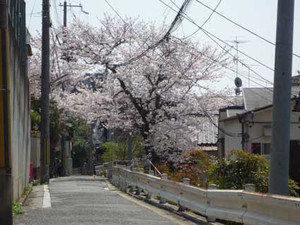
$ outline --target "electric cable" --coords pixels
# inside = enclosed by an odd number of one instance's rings
[[[219,1],[215,7],[216,8],[212,9],[212,11],[208,18],[204,21],[200,27],[203,28],[206,24],[211,18],[216,11],[220,4],[221,4],[222,0],[219,0]],[[195,34],[201,29],[199,28],[197,28],[193,33],[183,38],[185,39],[189,38]],[[173,4],[174,4],[172,0],[170,0]]]
[[[212,11],[216,14],[220,16],[233,24],[248,32],[262,40],[274,46],[276,46],[277,45],[273,42],[252,31],[249,29],[239,24],[231,19],[220,13],[215,10],[217,9],[214,9],[205,4],[199,0],[196,0],[196,2],[197,2],[208,9]],[[295,53],[292,54],[298,58],[300,58],[300,55],[299,55]]]
[[[267,66],[263,64],[257,60],[252,57],[248,56],[246,53],[242,52],[236,48],[214,35],[203,28],[202,28],[196,23],[187,15],[184,13],[185,14],[184,18],[196,26],[207,36],[213,41],[221,48],[224,50],[224,47],[220,45],[217,41],[213,39],[213,37],[230,47],[231,47],[236,50],[240,53],[244,55],[258,63],[265,66],[265,67],[270,69],[274,71],[274,70]],[[267,82],[273,85],[273,83],[266,79],[255,71],[239,60],[238,60],[241,64],[247,68],[252,72],[263,79]],[[177,11],[163,1],[162,0],[158,0],[168,7],[174,11]],[[234,57],[233,55],[229,53],[232,57]],[[178,7],[176,4],[175,6],[178,8]]]
[[[57,4],[56,0],[52,0],[52,2],[54,10],[56,22],[59,24],[61,24],[61,22],[58,15]]]
[[[206,55],[201,52],[199,54],[204,56],[204,57],[208,58],[213,61],[221,64],[221,68],[222,67],[224,68],[232,71],[235,72],[233,69],[220,63],[220,62]],[[105,0],[113,11],[114,11],[123,22],[126,23],[126,22],[122,17],[114,8],[111,4],[109,4],[107,0]],[[264,88],[266,87],[257,82],[253,80],[250,80],[254,83]],[[136,56],[134,59],[135,60],[143,56],[144,56],[145,53],[140,54],[137,58]],[[223,50],[227,53],[228,53],[228,50],[226,49],[222,46],[221,46]],[[168,5],[166,3],[166,5],[174,11],[176,12],[178,11],[176,11]],[[241,76],[248,79],[249,78],[241,74]],[[230,48],[234,48],[234,47],[230,45],[229,44]],[[138,34],[133,30],[135,29],[131,28],[134,32],[134,33]],[[264,81],[267,80],[263,78]]]
[[[27,28],[29,29],[32,17],[34,9],[36,4],[36,0],[35,0],[30,14],[30,18],[29,19]]]

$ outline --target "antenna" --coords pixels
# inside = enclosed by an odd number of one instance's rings
[[[236,85],[235,92],[236,96],[240,95],[241,92],[240,87],[242,86],[242,82],[241,78],[237,77],[236,77],[234,81],[235,85]]]
[[[236,54],[233,58],[234,63],[236,64],[236,77],[238,77],[239,73],[239,60],[240,62],[239,57],[239,45],[245,43],[250,42],[247,40],[238,40],[238,39],[237,35],[234,40],[232,40],[226,41],[232,43],[235,45],[236,53]]]

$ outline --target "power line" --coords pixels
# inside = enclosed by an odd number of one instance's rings
[[[32,9],[28,23],[28,29],[29,29],[32,17],[35,6],[36,2],[36,0],[35,0],[33,5]]]
[[[231,71],[236,72],[231,68],[229,67],[224,65],[220,62],[216,60],[211,57],[206,55],[201,52],[199,52],[199,54],[207,58],[208,58],[214,62],[216,62],[220,64],[221,66],[222,67]],[[148,44],[148,49],[143,52],[143,53],[138,56],[132,59],[135,60],[136,60],[141,57],[145,55],[145,53],[151,49],[151,48],[158,47],[156,46],[162,42],[158,42],[154,45],[150,46]],[[124,23],[126,24],[126,22],[122,17],[114,8],[107,0],[105,0],[109,6]],[[253,80],[252,81],[252,82],[260,86],[265,88],[266,87],[257,82]],[[221,46],[225,53],[229,54],[229,50],[226,49],[222,46]],[[177,12],[176,10],[175,10],[171,7],[165,3],[160,0],[163,3],[168,7],[174,11]],[[243,77],[247,79],[248,79],[248,77],[242,74],[239,74]],[[232,48],[236,49],[233,46],[229,45],[227,45],[231,48]],[[138,35],[133,28],[130,29],[134,30],[132,31]],[[267,81],[267,80],[262,77],[263,81]],[[132,60],[131,59],[128,63],[132,62]],[[210,65],[207,67],[210,67],[211,63]],[[218,43],[217,43],[218,45],[220,44]],[[245,65],[244,62],[243,65]]]
[[[187,20],[199,28],[207,36],[213,41],[220,47],[223,49],[225,48],[222,46],[217,42],[212,38],[214,38],[221,42],[230,47],[232,47],[231,45],[219,38],[215,35],[209,32],[203,28],[201,27],[196,23],[187,15],[185,14]],[[233,47],[237,52],[242,54],[256,62],[260,64],[273,71],[275,70],[264,64],[250,56],[236,48],[237,47]],[[264,79],[266,79],[262,77],[262,76],[255,71],[250,68],[247,68],[251,71],[257,75],[263,78]],[[161,0],[158,0],[162,2],[173,10],[175,10],[174,9],[165,3]],[[242,65],[247,67],[246,65],[239,60],[238,60]],[[174,5],[177,7],[178,7],[176,4]],[[234,56],[230,54],[233,58]],[[269,82],[271,81],[265,80]]]
[[[199,104],[204,114],[209,120],[210,123],[214,125],[217,129],[226,135],[232,137],[241,137],[242,135],[242,133],[235,133],[229,132],[222,128],[217,124],[215,122],[209,114],[204,108],[201,104]]]
[[[274,46],[276,46],[277,45],[273,42],[267,39],[245,27],[239,24],[231,19],[220,13],[215,10],[217,9],[214,9],[205,4],[199,0],[196,0],[196,2],[197,2],[203,6],[214,12],[214,13],[218,15],[235,25],[248,32],[264,41]],[[296,54],[297,53],[293,53],[293,55],[299,58],[300,58],[300,55]]]
[[[227,67],[220,62],[216,60],[211,57],[206,55],[201,52],[199,52],[199,55],[201,55],[210,59],[211,61],[212,59],[212,63],[208,65],[204,72],[203,71],[203,75],[215,61],[216,62],[223,67],[232,70],[230,71],[235,71],[231,69],[232,68]],[[119,17],[126,25],[126,22],[118,12],[114,9],[112,5],[107,2],[107,0],[105,0],[110,7]],[[231,51],[229,50],[231,49],[227,50],[223,48],[225,54],[229,52],[227,51]],[[132,31],[138,35],[133,28],[130,29],[134,30]],[[261,86],[260,84],[254,81],[252,82],[255,83],[256,83]],[[143,52],[142,54],[139,56],[143,56]],[[162,56],[161,58],[165,60]],[[157,45],[154,46],[157,47]],[[233,47],[231,46],[230,46],[231,48]],[[137,59],[137,58],[138,57],[134,58]],[[151,47],[150,45],[149,47]]]
[[[202,23],[201,27],[202,29],[205,25],[210,19],[216,11],[216,10],[219,6],[221,4],[222,0],[219,0],[219,1],[215,7],[216,8],[212,9],[212,11],[208,18]],[[199,28],[197,28],[193,33],[183,38],[186,38],[184,39],[189,38],[195,34],[201,29]],[[170,0],[173,4],[174,4],[172,0]]]
[[[226,49],[217,42],[217,41],[212,38],[213,37],[220,41],[228,46],[233,48],[240,53],[248,57],[249,58],[254,59],[254,61],[274,71],[274,70],[267,66],[261,63],[257,60],[252,57],[248,56],[246,53],[242,52],[236,48],[230,45],[221,39],[206,30],[198,25],[198,24],[191,19],[188,15],[184,13],[184,18],[196,26],[207,36],[221,48],[224,50]],[[252,72],[263,79],[269,83],[273,85],[274,84],[263,77],[263,76],[257,73],[257,72],[250,68],[245,64],[239,60],[238,60],[242,65],[246,67]],[[174,11],[177,11],[174,9],[163,1],[162,0],[158,0],[168,7]],[[232,54],[228,53],[230,55],[233,57],[234,57]],[[175,2],[175,5],[178,9],[178,7]]]
[[[57,4],[56,0],[52,0],[52,2],[55,14],[56,21],[58,24],[62,24],[59,22],[61,22],[58,15]]]
[[[236,72],[233,69],[227,66],[226,66],[222,63],[217,60],[212,58],[212,57],[206,55],[201,52],[199,52],[199,54],[213,61],[212,62],[212,63],[208,65],[207,69],[203,72],[204,74],[207,70],[212,64],[214,62],[218,63],[222,67],[233,72]],[[115,10],[111,4],[109,4],[107,0],[105,0],[110,7],[118,16],[126,25],[126,22],[119,13]],[[144,56],[145,53],[151,49],[153,45],[151,46],[148,45],[148,50],[145,51],[137,57],[134,58],[134,60],[135,60],[143,56]],[[225,51],[223,52],[228,54],[228,53],[231,48],[235,48],[232,46],[231,45],[229,50],[228,50],[223,47],[221,48]],[[252,81],[252,82],[260,86],[265,88],[265,86],[261,85],[261,84],[253,80]],[[239,74],[243,77],[247,79],[248,79],[248,77],[242,74]],[[130,29],[134,30],[132,31],[138,35],[133,28]],[[156,48],[158,44],[156,44],[155,46]],[[173,11],[175,10],[171,8]],[[262,80],[265,81],[265,79]],[[170,8],[168,5],[167,6]],[[129,62],[131,62],[130,60]]]
[[[228,43],[219,38],[215,35],[206,30],[202,27],[201,27],[196,23],[187,15],[186,15],[185,19],[186,19],[191,23],[199,28],[206,34],[204,35],[210,35],[226,45],[230,47],[232,46],[228,44]],[[259,64],[263,66],[272,71],[274,71],[274,69],[268,66],[254,58],[243,52],[239,50],[234,47],[235,51],[236,50],[243,55]],[[172,10],[175,11],[177,11],[174,9],[169,5],[164,2],[165,1],[159,0],[161,2]],[[177,7],[179,7],[176,4],[174,5]]]
[[[145,41],[145,43],[148,47],[147,49],[142,52],[142,53],[135,57],[122,64],[120,64],[120,66],[123,65],[123,66],[136,60],[144,56],[145,56],[146,53],[152,49],[156,48],[158,45],[162,43],[166,40],[168,40],[171,33],[175,28],[177,26],[182,22],[182,18],[181,20],[182,15],[188,6],[190,4],[191,0],[185,0],[181,7],[180,7],[178,13],[176,10],[176,16],[169,28],[168,30],[162,38],[154,44],[152,45],[148,45]],[[117,15],[123,22],[125,25],[126,23],[126,22],[122,17],[107,0],[104,1],[109,5],[109,6]],[[138,36],[140,35],[131,27],[132,25],[128,27]]]
[[[107,0],[104,1],[109,5],[109,6],[116,14],[126,25],[126,22],[122,17],[114,8]]]
[[[243,26],[232,20],[215,10],[210,7],[199,0],[196,0],[196,2],[197,2],[203,6],[210,10],[214,10],[215,14],[219,15],[220,16],[233,24],[248,32],[264,41],[272,45],[274,45],[276,44],[271,41],[254,32]]]
[[[237,72],[235,70],[225,65],[221,64],[220,64],[221,66],[222,67],[233,72],[233,73]],[[203,56],[208,58],[209,59],[214,61],[218,63],[221,63],[218,61],[204,54],[202,54]],[[262,87],[267,88],[263,85],[262,85],[259,83],[253,80],[252,81],[252,82]],[[248,77],[242,74],[240,74],[240,76],[246,78],[244,79],[248,79]]]
[[[193,21],[187,14],[185,17],[186,21],[187,20],[191,23],[196,26],[207,36],[209,36],[210,40],[213,37],[215,38],[226,45],[230,47],[232,47],[240,53],[244,55],[252,60],[269,69],[273,71],[275,70],[250,56],[243,52],[242,52],[234,47],[230,45],[226,42],[206,30]],[[168,7],[172,10],[176,12],[176,10],[174,9],[169,5],[163,1],[162,0],[158,0],[162,3]],[[214,40],[213,40],[216,44],[222,48],[223,48],[221,45]],[[175,4],[177,3],[173,3],[177,8],[179,7]],[[209,35],[213,36],[211,37]],[[232,57],[234,56],[232,55],[231,55]]]
[[[250,59],[259,64],[272,71],[274,71],[274,69],[270,67],[256,59],[241,51],[235,47],[232,47],[239,53],[240,53]],[[208,31],[204,29],[202,29],[202,33],[203,32],[208,36],[209,34],[212,38],[213,37],[219,41],[226,45],[230,46],[232,46],[215,35]]]
[[[234,73],[236,73],[236,71],[232,68],[223,64],[223,63],[213,58],[212,57],[202,53],[203,52],[199,52],[199,55],[201,55],[207,58],[212,61],[212,63],[208,65],[207,69],[203,72],[202,71],[203,75],[209,67],[214,63],[218,63],[221,67],[230,71]],[[252,80],[254,79],[250,79],[250,81],[251,81],[257,85],[261,87],[266,88],[265,86],[257,82],[258,81],[265,82],[265,79],[261,79],[254,77],[253,78],[257,80],[257,81]],[[233,47],[232,45],[231,48],[231,49],[226,50],[224,47],[223,51],[224,49],[224,53],[221,57],[228,53]],[[246,75],[240,72],[240,76],[246,79],[248,79],[248,74]],[[225,75],[227,75],[226,73]],[[234,77],[235,79],[235,76]]]

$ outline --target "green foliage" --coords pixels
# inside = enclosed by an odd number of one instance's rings
[[[232,155],[228,158],[220,160],[212,166],[211,171],[210,177],[212,182],[216,184],[222,189],[243,189],[245,184],[250,183],[255,184],[256,190],[260,192],[267,192],[268,188],[269,164],[266,158],[260,155],[246,153],[242,151],[232,151]]]
[[[125,158],[126,151],[126,147],[123,141],[123,143],[107,142],[106,142],[102,144],[102,146],[104,149],[104,153],[102,156],[103,161],[106,162],[118,160],[124,160]]]
[[[66,128],[70,136],[73,140],[72,156],[73,160],[73,167],[79,167],[84,163],[82,162],[88,161],[88,153],[90,149],[88,148],[90,148],[88,144],[88,136],[89,128],[86,121],[80,118],[74,117],[72,117],[67,120],[66,124]]]
[[[256,191],[264,193],[268,192],[269,177],[269,173],[270,169],[269,162],[265,157],[257,154],[246,153],[240,150],[233,150],[229,158],[219,160],[211,166],[209,170],[210,174],[210,182],[217,184],[220,189],[243,189],[246,183],[250,183],[255,184]],[[297,183],[290,179],[289,184],[290,195],[297,196],[296,189],[300,188],[295,184]]]
[[[49,111],[50,129],[50,171],[53,171],[55,167],[54,161],[56,154],[56,149],[60,147],[60,136],[64,130],[64,124],[60,116],[61,113],[55,101],[50,101]],[[35,131],[39,131],[40,130],[41,120],[41,100],[39,99],[33,99],[35,98],[31,99],[31,122],[32,120],[31,126]]]
[[[156,166],[160,172],[168,174],[169,179],[181,182],[184,178],[188,178],[191,180],[191,184],[197,186],[206,187],[207,183],[207,172],[210,167],[212,163],[211,157],[205,152],[201,150],[195,149],[196,150],[191,150],[184,153],[181,157],[182,163],[175,167],[173,165],[166,163],[162,163],[156,164]]]
[[[39,185],[40,183],[40,181],[38,180],[33,180],[32,185],[35,186]]]
[[[60,112],[57,106],[57,103],[53,101],[51,101],[50,104],[50,135],[52,147],[53,148],[57,145],[60,138],[60,134],[61,134],[64,128],[64,125],[60,117]]]
[[[32,188],[29,184],[25,189],[22,194],[22,197],[24,197],[28,195],[29,195],[30,191],[31,193]]]
[[[12,207],[13,213],[14,215],[23,214],[24,214],[24,212],[21,208],[21,203],[20,203],[13,201],[12,203]]]
[[[190,178],[191,182],[191,184],[202,187],[206,186],[206,173],[209,168],[211,164],[211,160],[209,155],[205,152],[201,150],[192,150],[187,152],[183,155],[183,159],[184,163],[179,166],[176,170],[176,173],[171,174],[171,179],[182,181],[183,178]]]
[[[31,109],[31,125],[32,123],[31,127],[34,129],[38,128],[36,129],[38,129],[41,122],[41,116],[38,112],[33,109]]]
[[[78,117],[70,117],[66,122],[66,128],[68,132],[71,137],[86,137],[88,133],[89,129],[88,125],[86,121],[87,120],[82,119]]]
[[[289,187],[289,195],[292,196],[296,197],[300,197],[299,193],[298,194],[297,190],[299,191],[300,189],[299,185],[294,180],[290,179],[289,179],[288,183]]]
[[[107,162],[117,160],[127,160],[128,158],[128,140],[117,143],[115,142],[106,142],[101,145],[104,149],[104,153],[102,156],[103,161]],[[133,158],[137,158],[141,157],[142,154],[144,149],[143,144],[143,139],[138,136],[133,138]]]
[[[50,133],[51,131],[50,138],[51,136],[52,140],[57,139],[63,127],[63,123],[61,121],[60,116],[60,112],[55,101],[50,101]],[[32,127],[38,127],[38,131],[40,129],[41,117],[41,100],[39,99],[32,99],[31,102],[31,117]]]

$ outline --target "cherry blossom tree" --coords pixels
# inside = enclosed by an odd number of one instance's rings
[[[195,147],[194,137],[199,130],[198,126],[202,119],[218,109],[225,103],[224,92],[217,92],[210,88],[210,83],[215,82],[220,78],[222,68],[227,62],[224,54],[209,46],[202,46],[189,40],[185,40],[171,36],[165,36],[166,26],[158,28],[152,24],[130,19],[124,21],[109,17],[105,17],[100,23],[100,27],[93,27],[78,21],[72,24],[69,28],[58,30],[53,38],[52,49],[52,96],[66,112],[78,115],[91,121],[98,119],[109,128],[119,128],[137,132],[144,138],[146,153],[155,161],[162,158],[166,159],[185,150]],[[60,46],[55,39],[61,40]],[[36,78],[32,74],[33,82]]]

